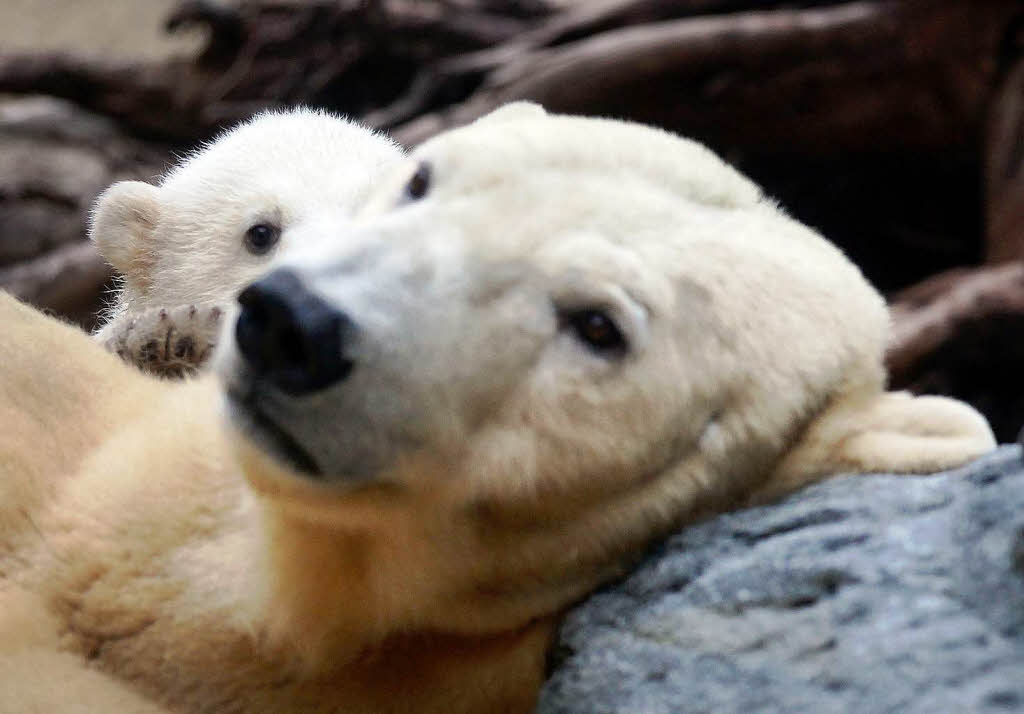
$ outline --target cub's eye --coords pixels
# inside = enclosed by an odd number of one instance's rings
[[[281,229],[275,225],[263,223],[252,225],[245,233],[244,242],[246,249],[251,253],[255,255],[262,255],[268,253],[279,241],[281,234]]]
[[[430,187],[431,179],[431,172],[430,165],[426,163],[421,163],[406,185],[405,192],[408,197],[414,200],[420,199],[426,195]]]
[[[596,309],[585,309],[569,313],[565,317],[565,323],[577,338],[596,352],[609,355],[620,355],[625,353],[627,346],[625,338],[613,320],[603,311]]]

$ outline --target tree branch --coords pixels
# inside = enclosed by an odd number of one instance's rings
[[[626,116],[695,134],[713,143],[758,148],[784,146],[787,150],[828,155],[853,150],[884,150],[890,146],[930,148],[970,145],[980,133],[982,109],[994,85],[995,67],[984,59],[993,56],[1014,3],[993,1],[966,8],[957,2],[856,2],[821,8],[742,13],[675,20],[614,30],[559,46],[517,54],[488,76],[481,88],[460,105],[416,119],[395,129],[395,136],[411,146],[444,129],[467,123],[509,100],[535,100],[556,111]]]

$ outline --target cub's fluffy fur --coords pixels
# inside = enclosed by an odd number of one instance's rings
[[[223,311],[243,287],[267,269],[271,260],[294,249],[293,231],[305,222],[330,217],[341,229],[363,204],[376,182],[404,158],[403,150],[388,138],[351,121],[319,111],[303,108],[263,113],[229,131],[184,159],[155,185],[131,180],[114,184],[96,200],[89,235],[121,277],[121,288],[95,337],[127,361],[153,373],[171,376],[194,370],[206,363],[215,345]],[[248,231],[260,224],[277,233],[275,245],[260,251],[247,238]]]

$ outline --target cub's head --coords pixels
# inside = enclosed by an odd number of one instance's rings
[[[698,509],[735,496],[768,472],[800,429],[862,361],[874,380],[886,317],[880,300],[837,250],[763,200],[760,190],[699,145],[654,129],[616,121],[547,115],[536,106],[515,105],[424,144],[378,189],[354,226],[328,219],[302,224],[293,237],[303,248],[239,295],[240,311],[217,364],[248,477],[273,506],[292,517],[362,534],[360,553],[371,553],[375,537],[397,546],[365,557],[377,580],[395,585],[374,595],[396,612],[407,595],[407,617],[432,627],[479,629],[513,625],[563,606],[609,575],[643,543]]]
[[[204,302],[229,303],[241,288],[261,274],[274,256],[291,247],[294,229],[307,221],[328,216],[342,225],[366,199],[374,182],[403,158],[403,151],[388,138],[344,119],[308,109],[265,113],[227,132],[186,158],[155,185],[136,181],[117,182],[97,199],[89,233],[106,259],[124,278],[115,312]]]

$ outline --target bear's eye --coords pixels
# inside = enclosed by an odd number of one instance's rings
[[[421,163],[406,185],[405,192],[408,197],[414,200],[420,199],[426,195],[430,187],[431,179],[431,170],[429,164],[425,163]]]
[[[573,332],[574,336],[593,350],[601,354],[616,356],[625,354],[627,347],[626,339],[614,321],[604,312],[598,309],[583,309],[568,313],[564,317],[566,326]]]
[[[255,255],[262,255],[267,253],[276,245],[280,238],[281,233],[281,229],[277,226],[265,223],[260,223],[252,226],[246,231],[244,242],[245,246],[249,252]]]

